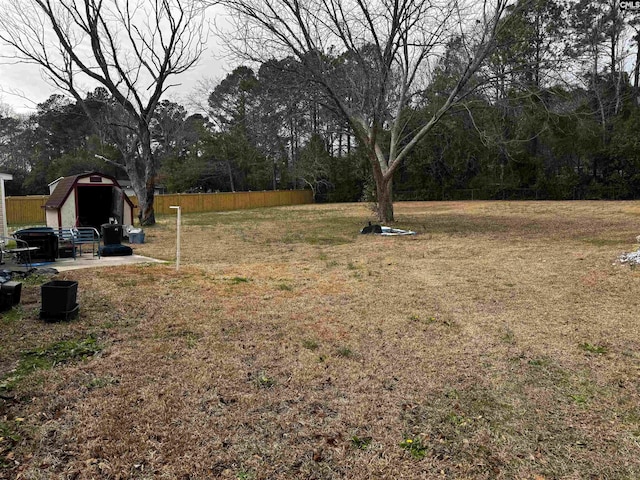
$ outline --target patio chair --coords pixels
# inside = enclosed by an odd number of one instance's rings
[[[79,255],[82,256],[82,245],[91,245],[93,255],[100,257],[100,242],[101,236],[97,229],[92,227],[75,227],[70,230],[73,236],[74,252],[74,258],[76,258],[76,248],[79,252]]]
[[[32,268],[31,253],[38,250],[40,247],[30,247],[27,241],[12,237],[0,237],[0,263],[4,263],[5,257],[13,257],[16,263],[22,264],[27,268]]]

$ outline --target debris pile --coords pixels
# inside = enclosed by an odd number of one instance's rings
[[[363,228],[360,232],[362,234],[378,234],[384,236],[389,236],[412,235],[416,235],[416,232],[408,230],[404,230],[373,224],[372,226],[371,222],[368,222],[368,225]]]
[[[639,264],[640,266],[640,250],[637,250],[639,251],[622,254],[619,258],[620,263]]]
[[[392,228],[384,226],[381,227],[382,230],[381,235],[384,236],[391,236],[412,235],[416,235],[416,232],[408,230],[404,230]]]

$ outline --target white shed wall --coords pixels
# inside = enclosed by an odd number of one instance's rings
[[[46,209],[45,213],[46,219],[46,225],[55,229],[62,227],[58,224],[58,210]]]
[[[0,227],[1,231],[0,232],[0,236],[7,237],[9,236],[6,218],[6,206],[4,184],[4,180],[0,178]]]
[[[123,224],[126,225],[133,225],[133,210],[125,200],[124,206],[123,217]]]
[[[66,228],[76,226],[76,219],[77,215],[76,210],[76,193],[75,189],[70,192],[70,194],[61,207],[61,219],[62,223],[61,227]]]

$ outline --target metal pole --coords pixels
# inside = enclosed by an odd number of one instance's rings
[[[177,209],[177,233],[176,246],[176,271],[180,270],[179,269],[180,263],[180,241],[181,219],[181,206],[170,206],[171,209]]]

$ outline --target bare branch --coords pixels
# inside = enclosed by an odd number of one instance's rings
[[[242,60],[263,62],[269,59],[293,56],[303,64],[313,82],[322,86],[327,96],[353,130],[359,142],[367,150],[379,194],[390,185],[394,173],[408,154],[455,104],[469,94],[468,85],[494,47],[494,39],[509,0],[486,0],[482,3],[461,0],[296,0],[220,0],[231,11],[237,34],[229,43],[230,49]],[[401,116],[415,96],[424,90],[422,83],[433,79],[451,41],[460,37],[467,56],[466,65],[450,92],[431,119],[415,132],[406,131],[407,122]]]
[[[125,167],[145,212],[153,223],[153,185],[156,173],[156,165],[150,143],[149,124],[162,95],[175,84],[167,80],[186,71],[198,61],[204,49],[205,41],[203,6],[200,0],[2,0],[3,14],[0,18],[0,40],[14,49],[16,59],[39,65],[53,85],[68,92],[82,105],[87,93],[98,85],[103,86],[128,115],[126,125],[135,126],[137,139],[134,147],[126,144],[121,150],[125,156]],[[97,127],[100,119],[92,118]],[[92,111],[84,109],[91,117]]]

